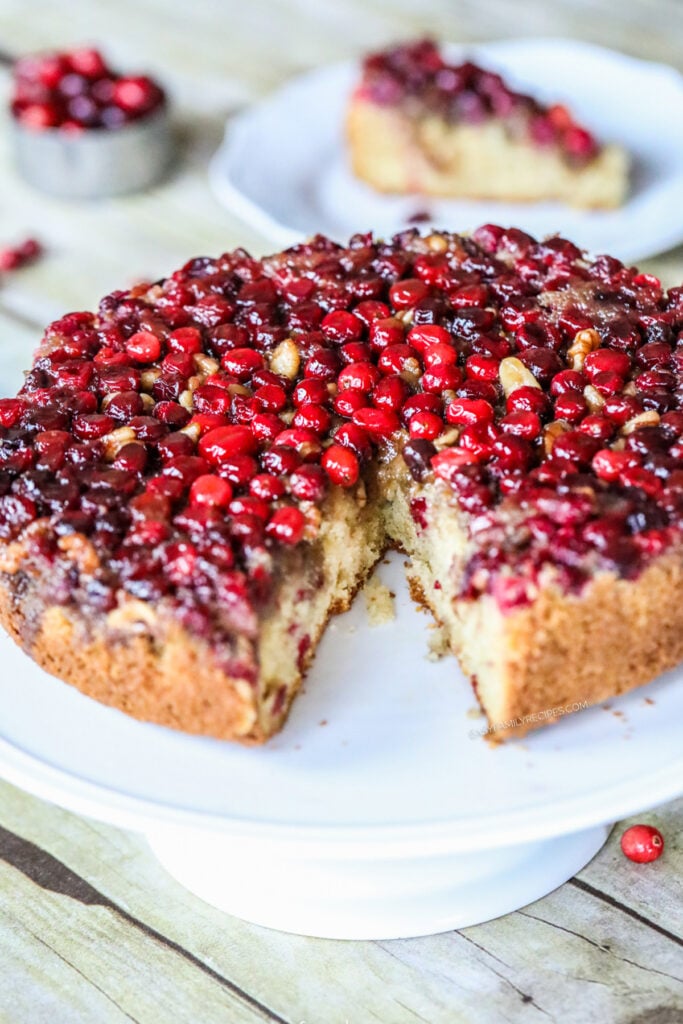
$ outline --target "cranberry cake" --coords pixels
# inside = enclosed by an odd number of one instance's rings
[[[658,280],[605,255],[590,259],[561,237],[538,241],[519,230],[486,225],[469,236],[408,231],[387,242],[356,234],[345,248],[321,236],[259,261],[240,249],[216,259],[196,258],[165,280],[108,295],[95,313],[74,312],[49,326],[18,397],[0,400],[0,617],[6,629],[41,666],[90,695],[142,719],[226,739],[261,742],[281,727],[330,614],[344,609],[388,546],[407,552],[412,593],[434,612],[499,737],[545,722],[549,709],[599,701],[646,682],[683,659],[683,287],[664,292]]]
[[[352,95],[347,116],[347,130],[353,169],[357,176],[382,192],[522,201],[558,200],[582,207],[616,207],[624,201],[628,182],[628,162],[625,151],[616,145],[600,145],[561,103],[546,107],[532,97],[515,91],[497,74],[469,62],[451,66],[433,42],[423,40],[370,55],[364,62],[361,80]]]

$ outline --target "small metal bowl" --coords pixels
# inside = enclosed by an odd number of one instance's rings
[[[168,109],[165,105],[157,111],[137,121],[112,129],[94,129],[72,134],[59,128],[33,129],[24,126],[13,118],[12,125],[16,164],[22,177],[35,188],[58,197],[70,199],[95,199],[124,194],[150,187],[164,175],[170,164],[173,152],[173,138]]]

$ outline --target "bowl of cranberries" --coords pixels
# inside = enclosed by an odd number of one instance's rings
[[[66,198],[99,198],[143,189],[157,182],[169,165],[172,147],[167,98],[163,88],[148,75],[123,75],[112,69],[98,50],[92,48],[26,55],[15,62],[13,70],[13,89],[10,103],[17,165],[22,176],[32,185],[53,195]]]

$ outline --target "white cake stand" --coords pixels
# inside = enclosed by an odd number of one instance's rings
[[[683,793],[683,756],[680,740],[683,699],[680,670],[606,707],[592,707],[522,740],[493,749],[478,735],[484,720],[473,716],[473,696],[451,657],[434,664],[426,659],[429,619],[415,610],[406,593],[399,556],[379,570],[398,595],[396,622],[373,630],[366,625],[362,598],[329,628],[303,693],[284,732],[264,748],[246,749],[142,724],[97,704],[41,672],[5,637],[0,638],[1,677],[0,776],[70,810],[145,834],[162,865],[186,887],[220,909],[265,926],[315,936],[361,939],[416,936],[479,923],[516,909],[556,888],[593,858],[614,821]]]

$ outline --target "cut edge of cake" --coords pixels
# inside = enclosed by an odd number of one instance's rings
[[[528,142],[509,138],[500,122],[493,121],[477,126],[453,124],[436,115],[413,118],[398,109],[378,105],[364,97],[353,97],[347,113],[346,129],[354,175],[385,194],[419,194],[442,199],[459,198],[527,203],[554,200],[585,209],[616,208],[623,204],[628,190],[628,158],[623,148],[614,144],[606,144],[588,164],[578,167],[568,164],[556,150],[540,150]]]

